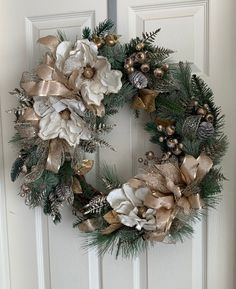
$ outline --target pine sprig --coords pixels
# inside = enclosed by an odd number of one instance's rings
[[[146,43],[150,44],[154,42],[158,33],[159,33],[161,29],[159,28],[152,32],[147,32],[143,33],[145,32],[142,33],[143,41],[145,43]]]
[[[89,39],[90,41],[92,34],[92,32],[90,28],[89,27],[85,27],[82,31],[82,38],[85,39]]]
[[[93,31],[93,35],[99,36],[103,36],[107,33],[110,32],[111,29],[114,28],[114,24],[112,20],[110,19],[106,19],[106,20],[98,24],[99,25],[95,27]]]

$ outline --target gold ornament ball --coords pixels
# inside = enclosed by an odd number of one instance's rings
[[[117,35],[109,34],[105,37],[105,41],[108,46],[113,46],[118,42],[118,38]]]
[[[154,76],[157,78],[162,78],[164,75],[164,73],[162,69],[158,68],[157,67],[154,71]]]
[[[162,70],[165,72],[167,72],[169,68],[169,65],[166,63],[162,65]]]
[[[175,147],[177,148],[174,148],[172,152],[176,155],[178,155],[182,153],[182,151],[179,147]]]
[[[203,107],[207,110],[209,110],[209,105],[208,104],[204,104]]]
[[[132,66],[133,66],[134,62],[132,58],[130,58],[130,57],[125,60],[125,65]]]
[[[138,50],[139,51],[143,49],[145,45],[143,42],[141,42],[136,45],[136,50]]]
[[[184,146],[182,143],[179,143],[178,145],[179,149],[181,149],[182,150]]]
[[[192,100],[192,105],[195,107],[199,106],[198,105],[198,101],[196,100]]]
[[[166,129],[167,136],[168,134],[169,136],[174,134],[175,132],[175,127],[173,126],[167,126]]]
[[[178,140],[177,139],[173,139],[173,142],[176,144],[178,144]]]
[[[168,139],[167,142],[167,146],[170,148],[175,148],[176,144],[176,142],[172,139]]]
[[[144,64],[142,64],[141,67],[141,71],[145,73],[149,72],[150,68],[150,65],[146,63]]]
[[[88,66],[84,68],[83,76],[87,79],[92,79],[95,73],[95,71],[92,67]]]
[[[95,43],[98,48],[101,48],[105,43],[104,39],[102,37],[98,36],[94,36],[93,38],[93,42]]]
[[[135,56],[135,60],[140,63],[144,63],[144,62],[146,59],[146,54],[143,52],[138,52]]]
[[[155,155],[153,151],[147,151],[149,152],[145,152],[147,153],[145,154],[147,159],[149,160],[153,160],[155,156]]]
[[[161,142],[161,144],[164,140],[164,137],[160,136],[162,137],[159,137],[159,142]]]
[[[201,107],[202,108],[198,108],[197,110],[197,114],[200,115],[205,116],[207,112],[206,111],[205,109]]]
[[[130,68],[131,67],[133,67],[128,64],[125,64],[124,67],[126,70]]]
[[[162,125],[158,125],[157,128],[157,129],[159,132],[163,131],[163,126]]]
[[[139,157],[141,158],[138,158],[138,162],[141,163],[143,162],[143,158]]]
[[[211,114],[207,114],[205,118],[207,122],[213,122],[214,118],[215,117]]]
[[[132,67],[128,67],[127,69],[127,73],[130,74],[134,72],[134,68]]]

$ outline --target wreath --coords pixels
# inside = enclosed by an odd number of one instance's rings
[[[227,138],[223,132],[224,117],[214,102],[212,91],[200,77],[192,73],[189,63],[170,63],[170,56],[173,51],[153,44],[160,29],[150,33],[143,33],[142,37],[137,37],[125,44],[119,43],[119,36],[115,34],[113,23],[107,19],[92,30],[84,27],[82,38],[74,42],[68,41],[63,33],[59,31],[57,36],[48,36],[38,39],[39,44],[48,47],[42,61],[34,71],[23,73],[19,88],[10,93],[18,98],[19,106],[8,111],[16,114],[15,127],[17,132],[11,141],[17,143],[20,148],[19,155],[13,164],[10,177],[14,182],[19,175],[23,176],[19,195],[25,198],[25,203],[31,207],[42,206],[45,214],[50,215],[55,223],[61,221],[61,209],[64,203],[69,204],[77,218],[74,225],[86,234],[85,247],[96,246],[100,254],[108,252],[127,257],[135,255],[156,241],[161,242],[172,243],[190,236],[193,232],[193,225],[209,207],[213,207],[218,203],[224,177],[219,164],[227,148]],[[87,182],[85,175],[92,169],[94,162],[90,156],[100,146],[114,149],[102,136],[114,128],[110,120],[127,102],[137,118],[141,114],[148,114],[149,120],[144,127],[151,134],[150,141],[160,147],[163,153],[161,157],[154,151],[147,151],[144,157],[139,157],[140,168],[138,174],[125,182],[121,181],[115,169],[105,164],[99,177],[100,185],[96,188]]]

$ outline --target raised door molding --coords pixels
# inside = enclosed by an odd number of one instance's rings
[[[28,65],[30,69],[38,63],[35,63],[35,59],[40,60],[40,57],[43,53],[43,47],[39,47],[37,44],[37,39],[44,36],[49,35],[56,35],[58,30],[65,32],[69,40],[75,39],[80,37],[84,27],[95,27],[95,11],[91,10],[91,11],[76,12],[70,13],[58,14],[29,17],[25,18],[27,51],[29,61]]]

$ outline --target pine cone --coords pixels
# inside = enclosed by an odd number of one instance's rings
[[[92,199],[91,199],[89,203],[85,206],[84,207],[85,210],[84,215],[91,213],[97,213],[97,214],[101,212],[102,208],[106,206],[108,204],[106,198],[107,197],[103,195],[99,195],[97,196],[96,196]]]
[[[199,126],[201,120],[201,116],[196,115],[192,115],[192,116],[187,117],[183,125],[182,130],[183,135],[189,137],[196,137],[196,136]]]
[[[139,71],[135,71],[129,75],[129,80],[133,85],[134,86],[139,89],[143,89],[143,88],[147,87],[148,81],[147,77],[141,72]]]
[[[202,140],[205,140],[209,138],[213,135],[215,131],[212,123],[208,122],[202,122],[199,126],[198,130],[197,131],[198,138]]]

